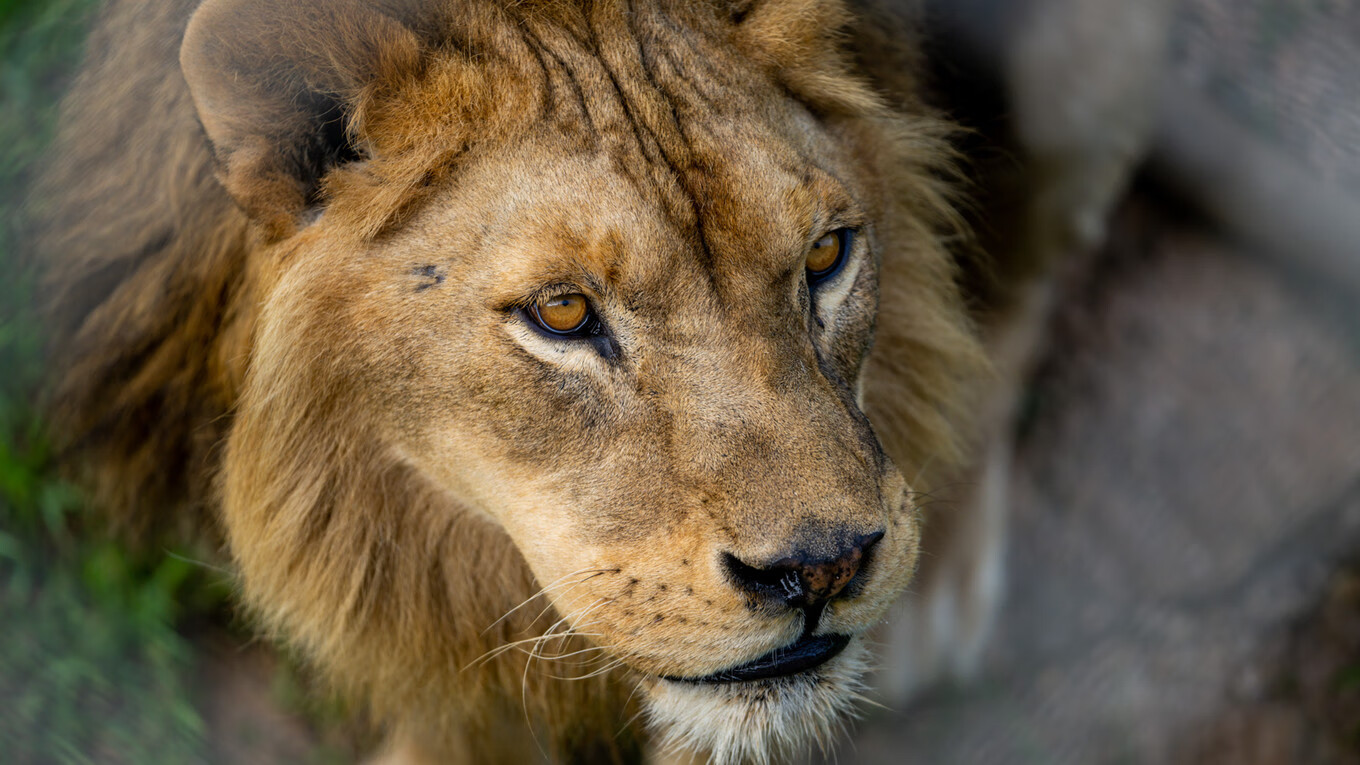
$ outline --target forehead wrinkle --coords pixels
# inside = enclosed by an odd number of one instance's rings
[[[502,272],[514,278],[504,280],[509,291],[525,299],[553,286],[573,286],[582,288],[602,298],[613,298],[626,293],[638,260],[632,253],[644,248],[641,243],[653,238],[646,230],[648,226],[635,226],[625,233],[617,223],[602,223],[573,219],[564,214],[542,220],[531,229],[514,236]]]
[[[801,261],[811,243],[834,224],[846,220],[853,205],[852,197],[832,175],[799,155],[794,148],[777,141],[766,151],[750,151],[732,155],[724,165],[713,169],[711,189],[701,212],[718,256],[711,265],[718,280],[744,296],[740,302],[763,301],[748,290],[768,290],[772,279],[778,281],[801,270]],[[772,297],[787,298],[785,290],[778,290]]]
[[[680,228],[695,228],[696,244],[707,247],[699,214],[700,198],[706,193],[705,169],[719,163],[732,147],[709,139],[696,128],[718,113],[728,121],[746,122],[768,120],[769,102],[783,100],[766,73],[755,71],[747,60],[737,57],[724,36],[713,29],[717,18],[711,12],[687,14],[675,7],[665,11],[645,2],[624,14],[612,13],[602,5],[570,19],[570,26],[536,17],[525,20],[537,45],[546,50],[541,60],[551,60],[552,80],[566,78],[572,83],[576,98],[557,98],[569,108],[549,110],[560,120],[577,122],[584,113],[592,123],[600,150],[615,158],[628,180],[664,209]],[[682,19],[670,19],[668,12],[688,16]]]
[[[721,310],[753,287],[744,282],[770,283],[761,266],[787,270],[789,257],[799,257],[808,234],[811,201],[801,193],[799,180],[807,173],[810,134],[819,128],[784,92],[737,54],[700,14],[674,19],[645,2],[624,14],[586,11],[562,17],[527,14],[522,18],[525,39],[538,55],[548,107],[541,119],[577,151],[591,151],[608,157],[621,181],[647,206],[660,212],[678,235],[680,247],[663,261],[696,256],[701,267],[696,274]],[[627,272],[586,261],[608,282],[624,283]],[[666,268],[648,281],[653,288],[666,286]],[[577,257],[582,249],[566,245]]]
[[[534,18],[527,21],[537,45],[544,50],[543,59],[552,61],[551,69],[561,71],[548,78],[570,82],[573,92],[552,100],[547,122],[566,134],[578,131],[582,115],[590,122],[591,146],[613,158],[624,178],[680,225],[693,224],[693,209],[674,177],[673,166],[687,149],[675,126],[666,124],[671,111],[640,71],[640,56],[630,34],[596,28],[602,23],[597,17],[579,29],[569,29]]]
[[[811,242],[825,232],[816,229],[855,209],[855,196],[826,165],[838,165],[839,156],[814,156],[825,151],[826,140],[814,141],[813,132],[827,138],[821,127],[797,104],[785,98],[772,98],[770,109],[786,113],[772,122],[763,114],[731,114],[726,120],[712,120],[709,114],[680,118],[697,160],[681,177],[697,208],[697,233],[702,239],[705,269],[713,291],[722,305],[747,302],[755,290],[768,289],[771,280],[797,263]],[[786,125],[804,121],[809,123],[791,134]]]

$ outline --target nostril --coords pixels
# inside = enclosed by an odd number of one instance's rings
[[[856,541],[855,547],[859,552],[858,558],[853,567],[849,572],[849,576],[841,587],[842,591],[849,588],[857,582],[862,580],[873,556],[874,549],[885,536],[885,532],[881,530],[859,537]]]
[[[763,567],[752,566],[745,563],[731,553],[724,553],[724,562],[730,576],[739,588],[753,595],[774,597],[783,600],[792,600],[802,595],[802,582],[798,574],[797,565],[790,559],[784,559]]]
[[[751,565],[730,553],[724,553],[724,563],[734,584],[748,594],[781,602],[794,607],[809,608],[819,606],[841,594],[865,567],[871,551],[884,537],[884,531],[876,531],[856,538],[854,542],[831,557],[815,557],[802,550],[763,565]]]

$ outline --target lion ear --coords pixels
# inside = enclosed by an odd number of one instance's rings
[[[372,90],[414,73],[421,61],[421,43],[397,5],[351,0],[205,0],[190,19],[180,52],[181,66],[201,122],[212,145],[222,183],[239,206],[273,238],[289,235],[317,196],[322,178],[330,168],[363,155],[363,138],[352,133],[356,113]]]

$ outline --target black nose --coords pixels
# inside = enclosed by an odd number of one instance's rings
[[[873,547],[885,536],[882,530],[857,537],[853,542],[829,557],[816,557],[801,551],[761,565],[751,565],[730,554],[725,554],[725,561],[732,579],[740,589],[764,599],[779,601],[796,608],[811,609],[820,607],[843,592],[865,565]]]

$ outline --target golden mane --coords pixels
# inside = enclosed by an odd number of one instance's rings
[[[59,444],[110,521],[136,538],[182,535],[225,539],[245,578],[245,595],[265,626],[299,647],[350,697],[369,701],[379,719],[436,730],[480,761],[506,756],[491,729],[499,719],[526,719],[548,750],[597,762],[634,757],[639,738],[614,734],[634,715],[625,686],[604,675],[567,683],[534,666],[527,652],[497,648],[542,634],[557,619],[537,617],[551,607],[510,538],[492,522],[459,507],[383,444],[362,381],[335,362],[325,315],[287,316],[266,327],[256,321],[296,231],[297,209],[320,205],[332,222],[373,240],[400,226],[431,190],[456,177],[461,157],[484,143],[512,140],[520,126],[553,111],[529,28],[594,42],[598,54],[639,45],[614,3],[522,2],[447,4],[432,12],[413,3],[390,2],[391,23],[368,25],[346,4],[279,3],[252,39],[304,51],[295,73],[269,87],[322,89],[360,163],[315,162],[315,188],[289,181],[232,181],[233,157],[213,155],[179,63],[181,41],[198,0],[118,0],[109,5],[90,41],[88,61],[64,104],[61,131],[39,194],[54,366],[51,413]],[[957,236],[948,127],[916,102],[890,110],[850,65],[841,32],[852,20],[838,2],[738,3],[728,15],[742,21],[729,43],[836,130],[854,134],[882,172],[877,236],[884,242],[879,323],[863,386],[865,406],[886,449],[909,479],[956,464],[963,454],[971,386],[983,366],[942,242]],[[284,358],[261,358],[261,336],[283,321],[315,329]],[[702,28],[716,29],[719,3],[670,8]],[[556,653],[590,649],[579,637],[553,643]],[[241,397],[254,396],[258,406],[238,413]],[[223,525],[224,505],[238,515]]]

